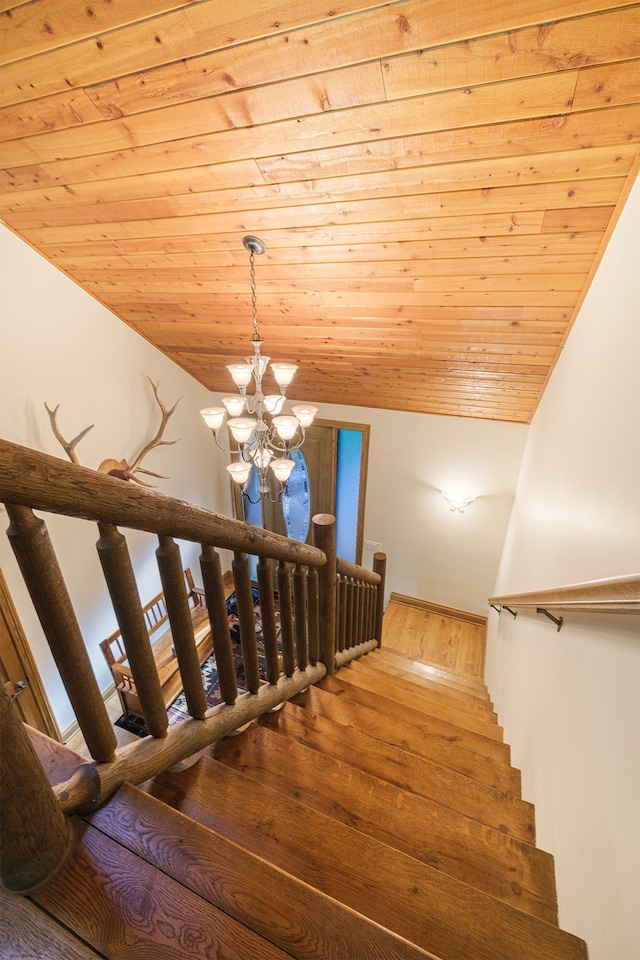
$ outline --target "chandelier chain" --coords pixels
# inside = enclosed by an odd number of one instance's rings
[[[254,250],[250,249],[250,264],[251,303],[252,307],[253,328],[252,341],[261,341],[257,317],[257,309],[256,302],[257,300],[255,274],[255,257]]]

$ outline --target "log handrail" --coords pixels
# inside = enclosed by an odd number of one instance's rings
[[[495,607],[518,609],[535,609],[542,608],[551,610],[596,613],[640,613],[640,575],[632,575],[591,581],[549,589],[489,598],[489,604]]]
[[[381,581],[380,574],[375,571],[345,560],[342,558],[337,558],[337,573],[350,579],[357,580],[374,585],[378,585]]]
[[[0,439],[0,499],[6,503],[23,505],[38,510],[140,530],[177,539],[213,545],[220,548],[316,567],[322,567],[327,560],[322,551],[313,546],[288,539],[282,536],[148,489],[140,487],[34,450]]]
[[[4,768],[13,785],[7,796],[0,790],[0,820],[5,830],[0,877],[5,887],[19,891],[44,882],[61,864],[68,851],[68,833],[58,814],[90,809],[104,800],[125,781],[140,783],[187,758],[380,645],[386,557],[376,553],[373,572],[335,556],[335,517],[323,514],[313,517],[314,547],[116,479],[0,439],[0,499],[5,502],[11,523],[8,534],[93,760],[80,766],[68,780],[51,791],[33,751],[20,750],[20,777]],[[34,509],[98,523],[97,547],[149,736],[116,750],[115,741],[44,521],[32,513]],[[122,527],[145,531],[158,537],[157,559],[190,718],[168,727],[165,703]],[[184,592],[183,566],[176,539],[200,543],[204,593],[211,626],[211,652],[215,656],[223,702],[209,709],[203,699],[194,635]],[[232,549],[234,581],[246,694],[238,689],[218,548]],[[22,793],[29,794],[31,815],[50,825],[56,836],[44,871],[28,844],[29,827],[21,820]],[[258,555],[258,598],[265,611],[263,672],[259,672],[253,593],[246,554]],[[350,633],[342,649],[337,650],[337,624],[343,620],[338,589],[344,580],[348,585]],[[271,563],[277,561],[282,644],[276,639]],[[3,738],[9,728],[6,711],[0,716]],[[8,711],[15,726],[15,710],[9,702]]]

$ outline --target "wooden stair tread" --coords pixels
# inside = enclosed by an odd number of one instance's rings
[[[493,705],[488,694],[484,691],[476,690],[453,683],[445,682],[445,678],[441,677],[426,665],[380,647],[367,655],[367,660],[373,663],[377,668],[408,680],[415,684],[448,696],[455,702],[478,710],[483,709],[487,712],[494,712]]]
[[[401,667],[378,656],[378,650],[374,650],[359,659],[355,665],[359,669],[371,671],[385,679],[391,687],[399,686],[424,699],[426,703],[442,704],[466,716],[472,716],[489,723],[497,724],[497,717],[490,703],[467,695],[451,688],[442,685],[432,679],[425,678],[408,668]]]
[[[53,878],[31,894],[31,898],[59,922],[72,929],[95,950],[112,960],[152,957],[156,960],[208,960],[212,957],[244,960],[248,957],[259,957],[263,960],[286,960],[289,956],[145,861],[89,823],[76,821],[77,836],[73,854]]]
[[[382,672],[367,664],[365,656],[342,668],[339,672],[339,677],[342,682],[362,688],[372,694],[395,700],[399,704],[447,721],[488,738],[498,741],[503,740],[503,730],[497,723],[482,716],[475,716],[472,712],[453,704],[445,697],[435,695],[409,682]]]
[[[215,749],[216,758],[271,787],[392,846],[464,882],[551,923],[557,922],[553,860],[548,854],[423,797],[403,790],[332,757],[326,756],[261,725],[252,725],[240,735],[220,740]]]
[[[247,777],[205,755],[196,765],[181,773],[165,773],[144,787],[161,800],[244,846],[296,876],[446,960],[516,960],[540,960],[541,956],[562,960],[587,960],[583,942],[552,925],[525,914],[375,839],[365,835],[291,798],[283,807],[282,793]]]
[[[473,778],[515,796],[520,796],[520,772],[510,766],[510,751],[508,745],[461,728],[451,723],[399,704],[395,701],[378,695],[372,697],[370,691],[342,681],[340,672],[337,676],[326,678],[314,688],[379,715],[378,719],[372,716],[368,718],[365,730],[376,729],[376,736],[387,739],[383,731],[388,727],[390,737],[396,732],[401,739],[400,745]]]
[[[383,641],[383,645],[377,649],[383,659],[394,660],[406,665],[415,672],[427,678],[432,678],[441,684],[485,701],[489,701],[490,697],[486,686],[483,681],[466,675],[453,672],[440,664],[422,660],[415,660]]]
[[[347,762],[379,778],[448,806],[460,813],[528,843],[535,843],[535,829],[534,812],[532,805],[402,749],[370,736],[364,728],[346,725],[320,715],[314,708],[318,692],[311,688],[274,714],[267,715],[261,722],[315,749]]]
[[[216,832],[176,811],[136,788],[125,785],[108,804],[88,819],[113,840],[126,833],[128,848],[281,950],[298,958],[373,956],[430,960],[434,957],[318,890]],[[176,837],[180,837],[180,845],[175,844]]]
[[[23,960],[27,957],[32,958],[64,958],[64,960],[98,960],[101,956],[71,932],[59,924],[29,899],[8,894],[0,886],[0,954],[4,960]]]

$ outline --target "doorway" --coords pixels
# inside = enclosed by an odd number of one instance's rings
[[[336,516],[337,553],[344,559],[360,564],[362,556],[370,425],[323,420],[317,420],[307,429],[304,443],[295,457],[299,460],[291,476],[289,496],[285,496],[284,503],[247,503],[236,484],[233,489],[234,515],[264,529],[307,542],[312,542],[311,518],[317,513],[327,513]],[[248,491],[253,499],[257,499],[257,482],[250,476]],[[288,532],[285,514],[289,517]]]
[[[4,683],[23,721],[55,740],[60,741],[61,735],[34,659],[3,574],[0,569],[0,682]]]

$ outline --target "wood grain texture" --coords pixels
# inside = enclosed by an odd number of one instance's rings
[[[291,798],[287,799],[286,816],[282,816],[282,794],[265,784],[261,784],[206,756],[197,765],[180,774],[166,775],[147,787],[151,793],[182,812],[238,843],[401,935],[448,960],[472,955],[477,960],[537,960],[544,955],[562,960],[586,960],[585,946],[553,925],[533,918],[371,837],[365,835]]]
[[[347,762],[381,779],[385,779],[401,788],[445,804],[460,813],[528,843],[536,841],[533,809],[531,805],[432,762],[416,754],[380,740],[365,727],[357,728],[351,725],[347,713],[342,723],[322,715],[322,705],[317,705],[324,693],[313,687],[275,714],[264,719],[264,725],[270,726],[308,746]],[[333,716],[340,716],[340,702],[337,706]]]
[[[552,858],[546,853],[457,813],[444,806],[382,780],[259,725],[253,726],[236,737],[223,740],[215,748],[216,759],[281,792],[287,797],[303,799],[306,804],[439,870],[547,922],[558,923]]]
[[[90,818],[91,822],[115,841],[126,835],[128,847],[148,862],[284,951],[302,960],[315,960],[319,957],[373,956],[393,960],[438,960],[346,907],[245,849],[178,813],[141,791],[125,786],[109,804]],[[179,835],[180,845],[174,842]]]
[[[451,611],[428,609],[419,603],[407,603],[392,598],[385,611],[385,635],[384,646],[414,661],[419,661],[444,668],[457,676],[460,684],[465,678],[478,682],[483,681],[486,643],[486,624],[474,624],[450,615]]]
[[[0,888],[0,952],[4,960],[25,960],[25,958],[65,958],[65,960],[93,960],[102,956],[69,931],[57,923],[36,905],[26,898],[11,896]]]
[[[61,923],[73,929],[98,952],[115,960],[131,960],[135,957],[153,957],[159,960],[208,960],[212,956],[241,960],[254,956],[270,960],[284,960],[286,954],[171,878],[164,876],[139,857],[91,826],[78,824],[79,839],[73,856],[54,879],[33,894],[33,900]]]
[[[476,713],[477,707],[468,710],[417,685],[413,685],[374,667],[363,661],[356,665],[350,664],[339,672],[339,680],[347,687],[355,687],[371,694],[397,704],[400,709],[409,708],[416,714],[421,713],[439,720],[444,721],[488,739],[501,742],[503,737],[502,728],[492,719],[485,717],[483,713],[484,708],[480,704],[480,714]]]
[[[398,705],[392,700],[376,695],[374,716],[367,718],[366,729],[372,724],[379,737],[387,742],[394,742],[419,754],[518,797],[520,793],[520,773],[504,763],[509,760],[510,751],[508,746],[494,739],[487,738],[408,707]],[[318,689],[336,695],[356,713],[361,709],[370,710],[372,699],[368,690],[344,683],[338,677],[326,678],[318,685]],[[452,742],[457,749],[451,749]]]
[[[577,313],[638,169],[640,141],[640,2],[481,0],[460,12],[446,0],[341,0],[333,4],[249,0],[241,8],[227,0],[151,0],[143,4],[101,0],[81,8],[71,0],[0,3],[3,63],[0,67],[0,217],[7,226],[210,390],[229,391],[226,364],[246,353],[249,280],[242,235],[258,234],[269,248],[258,264],[259,309],[270,356],[299,362],[294,391],[310,400],[431,413],[529,423]]]

